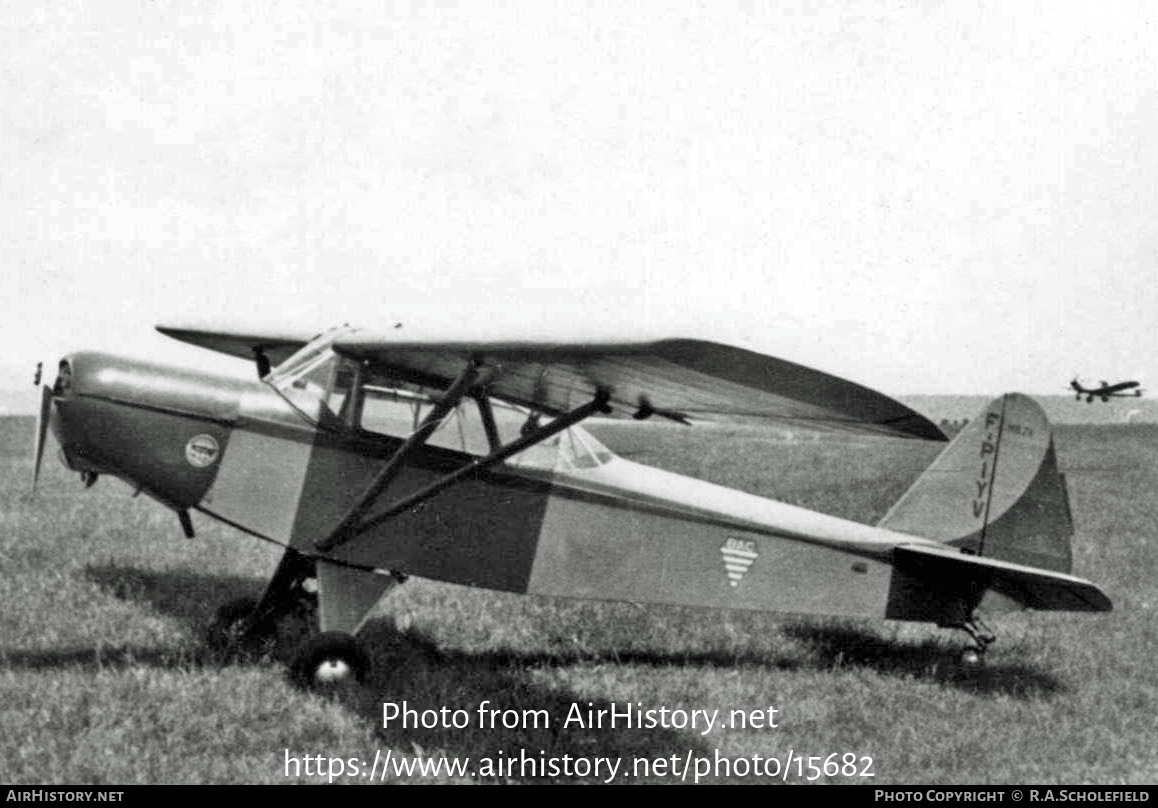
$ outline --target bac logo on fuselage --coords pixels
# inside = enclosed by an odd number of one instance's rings
[[[185,449],[185,457],[188,463],[197,468],[206,468],[215,461],[220,451],[218,442],[211,435],[205,434],[193,436],[187,443]]]
[[[730,586],[734,588],[738,587],[747,572],[759,556],[757,541],[731,537],[721,546],[720,550]]]

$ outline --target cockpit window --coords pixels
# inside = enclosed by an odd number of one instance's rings
[[[335,427],[347,393],[353,384],[348,375],[339,374],[339,359],[331,347],[335,339],[356,329],[341,327],[324,332],[272,370],[266,379],[287,401],[311,421],[330,427]]]
[[[332,354],[331,346],[335,340],[358,329],[347,326],[343,326],[327,330],[316,336],[312,340],[273,369],[269,380],[276,386],[280,386],[278,381],[299,375],[303,368],[314,365],[321,356],[327,354]]]
[[[338,356],[331,348],[332,340],[351,329],[340,329],[317,338],[274,370],[267,380],[300,412],[315,423],[328,429],[358,431],[404,438],[415,432],[432,410],[439,394],[388,376],[363,363]],[[593,468],[611,460],[611,452],[580,427],[571,427],[514,455],[505,462],[510,467],[544,470]],[[444,416],[426,444],[478,457],[489,455],[492,449],[478,402],[468,396]],[[550,422],[550,417],[493,399],[490,403],[498,444],[505,445]]]
[[[416,430],[434,407],[434,397],[427,392],[406,387],[366,369],[361,390],[361,410],[357,426],[366,431],[404,437]],[[593,468],[611,459],[611,453],[595,439],[578,427],[572,427],[524,450],[505,461],[507,466],[550,470],[557,468]],[[480,457],[490,454],[491,448],[479,405],[473,398],[466,398],[446,415],[426,443]],[[499,445],[507,445],[533,429],[550,423],[551,417],[534,415],[530,410],[491,399],[490,403]]]

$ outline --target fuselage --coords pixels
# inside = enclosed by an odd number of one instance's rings
[[[341,367],[326,368],[322,356],[295,378],[276,381],[240,380],[89,352],[66,356],[54,392],[53,429],[72,469],[118,476],[174,510],[193,509],[309,555],[463,584],[517,592],[596,599],[861,616],[891,617],[893,547],[931,541],[834,517],[618,458],[579,427],[462,481],[322,554],[315,543],[330,533],[406,437],[421,412],[420,399],[378,388],[350,389],[339,407],[332,384]],[[461,410],[426,445],[413,452],[382,498],[382,509],[485,454],[468,410]],[[363,409],[360,421],[346,416],[356,398]],[[314,367],[328,371],[331,388],[313,382],[324,377]],[[373,419],[369,415],[368,390],[377,395]]]

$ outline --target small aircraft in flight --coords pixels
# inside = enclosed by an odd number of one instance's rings
[[[285,549],[260,599],[222,605],[211,627],[212,638],[243,645],[276,634],[279,624],[307,603],[314,626],[290,667],[296,679],[310,686],[363,678],[369,662],[356,636],[381,596],[411,575],[510,592],[576,598],[919,621],[965,630],[972,639],[962,658],[976,663],[993,637],[979,616],[1020,608],[1096,612],[1113,608],[1098,586],[1070,574],[1072,523],[1049,424],[1035,401],[1017,393],[996,398],[962,431],[876,526],[861,524],[618,458],[578,424],[590,417],[762,423],[775,426],[944,441],[943,432],[917,412],[861,385],[770,356],[703,340],[480,339],[467,335],[342,327],[319,334],[157,326],[170,337],[256,362],[259,379],[236,379],[94,352],[75,352],[60,359],[55,383],[42,388],[33,487],[49,425],[60,442],[64,462],[90,485],[101,475],[116,475],[174,511],[187,536],[193,537],[192,509]]]
[[[1103,402],[1108,402],[1111,397],[1139,397],[1144,394],[1139,381],[1127,381],[1111,384],[1102,380],[1097,388],[1085,388],[1076,376],[1070,383],[1070,388],[1075,391],[1075,400],[1079,400],[1085,395],[1087,403],[1092,403],[1096,398],[1100,398]]]

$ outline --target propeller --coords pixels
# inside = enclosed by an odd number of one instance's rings
[[[37,422],[34,461],[32,480],[32,492],[34,493],[37,486],[51,412],[52,400],[52,388],[44,384],[41,388],[41,398]]]

